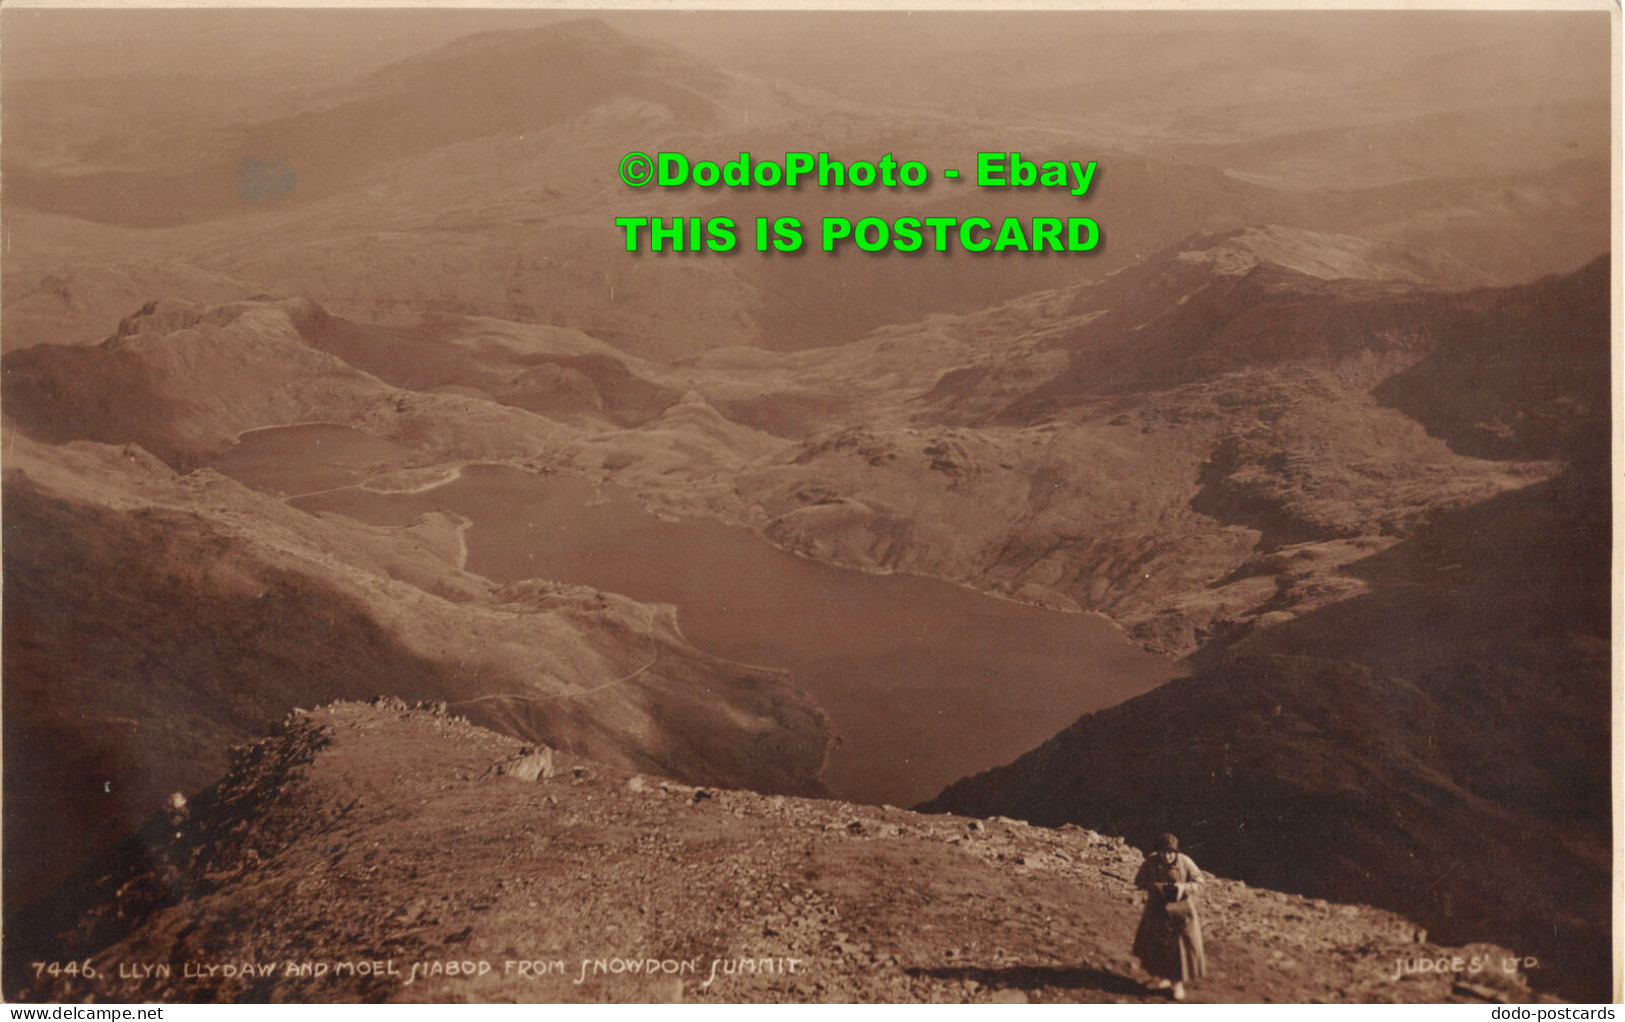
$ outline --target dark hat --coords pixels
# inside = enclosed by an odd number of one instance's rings
[[[1172,833],[1165,833],[1159,838],[1158,851],[1169,851],[1178,852],[1178,838]]]

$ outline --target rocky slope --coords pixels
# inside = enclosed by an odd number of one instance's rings
[[[1008,819],[973,820],[678,784],[556,754],[548,771],[513,742],[434,708],[386,698],[294,713],[272,736],[237,748],[229,774],[205,793],[153,820],[137,839],[32,907],[39,931],[7,973],[5,993],[16,1000],[481,1002],[612,1001],[1138,1002],[1158,999],[1127,954],[1140,908],[1131,882],[1142,856],[1121,840],[1072,827],[1051,832]],[[1491,945],[1441,948],[1404,919],[1376,909],[1290,896],[1215,877],[1202,893],[1211,976],[1191,989],[1194,1001],[1484,1001],[1529,999],[1520,961]]]
[[[725,662],[693,648],[679,632],[673,608],[536,579],[501,587],[461,569],[465,521],[435,512],[404,528],[376,528],[334,516],[310,516],[205,469],[181,477],[138,448],[79,443],[50,448],[8,431],[5,472],[5,820],[11,846],[32,849],[5,859],[8,913],[25,891],[61,878],[78,860],[131,832],[172,789],[194,790],[219,772],[223,745],[256,732],[294,707],[383,688],[413,698],[450,700],[468,717],[609,762],[703,783],[815,794],[829,736],[822,713],[778,673]]]
[[[929,804],[937,810],[1018,815],[1050,825],[1073,821],[1143,837],[1172,827],[1188,840],[1200,858],[1250,880],[1329,897],[1359,897],[1404,911],[1447,939],[1483,933],[1538,955],[1547,965],[1538,982],[1577,998],[1607,997],[1612,966],[1610,735],[1609,510],[1606,432],[1570,452],[1574,467],[1551,480],[1445,515],[1398,544],[1345,567],[1366,590],[1267,629],[1217,642],[1196,656],[1194,675],[1079,722],[1011,765],[957,783]],[[1308,546],[1281,550],[1283,562],[1311,554]]]
[[[876,347],[960,343],[961,364],[890,420],[858,394],[845,407],[872,424],[817,432],[741,481],[773,513],[766,534],[801,551],[847,563],[960,576],[1024,599],[1104,610],[1151,647],[1195,655],[1196,677],[1089,718],[1018,763],[951,788],[930,807],[1103,827],[1146,839],[1165,828],[1200,836],[1202,850],[1242,876],[1328,896],[1369,898],[1411,913],[1451,937],[1489,927],[1559,963],[1541,981],[1597,997],[1608,980],[1608,528],[1608,273],[1606,260],[1522,287],[1449,293],[1415,286],[1412,266],[1367,243],[1270,228],[1192,239],[1101,283],[887,336]]]
[[[41,346],[7,355],[3,379],[7,418],[44,441],[88,440],[138,444],[179,469],[195,467],[209,455],[228,448],[247,430],[304,422],[346,424],[386,440],[397,440],[429,457],[528,457],[569,440],[574,433],[556,422],[455,393],[412,393],[392,386],[307,342],[306,333],[320,334],[327,314],[309,300],[263,298],[211,307],[155,300],[121,321],[115,334],[96,346]]]
[[[740,475],[738,490],[768,513],[767,534],[785,546],[856,567],[919,571],[1042,603],[1106,612],[1150,647],[1184,655],[1223,633],[1265,625],[1363,590],[1364,584],[1338,567],[1391,545],[1442,514],[1555,475],[1557,447],[1534,440],[1594,426],[1606,412],[1607,263],[1517,289],[1443,292],[1413,284],[1414,268],[1366,242],[1274,228],[1192,238],[1095,286],[1038,294],[973,316],[945,318],[882,333],[807,365],[791,388],[761,400],[781,417],[761,424],[799,439],[798,445]],[[948,366],[927,386],[892,366]],[[877,384],[841,387],[836,380],[867,369]],[[1469,435],[1523,437],[1494,444],[1467,441]]]
[[[1573,574],[1542,571],[1543,554],[1517,542],[1521,530],[1557,524],[1528,505],[1495,507],[1449,520],[1444,528],[1477,528],[1509,545],[1467,549],[1430,534],[1424,565],[1401,565],[1382,554],[1363,567],[1388,575],[1373,593],[1306,616],[1212,656],[1191,678],[1087,718],[1009,766],[959,782],[928,805],[937,811],[1015,813],[1049,825],[1078,821],[1143,837],[1174,827],[1204,861],[1255,882],[1331,898],[1358,897],[1408,913],[1447,941],[1478,933],[1539,956],[1546,965],[1537,982],[1576,998],[1606,998],[1612,961],[1607,629],[1598,620],[1607,603],[1565,596],[1551,587],[1579,582]],[[1476,565],[1465,553],[1494,562],[1510,554],[1511,567]],[[1530,584],[1541,586],[1532,601],[1507,596]],[[1504,510],[1517,524],[1489,518]]]

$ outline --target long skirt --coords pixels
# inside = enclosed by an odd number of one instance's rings
[[[1195,913],[1185,918],[1168,916],[1160,899],[1152,898],[1146,904],[1136,934],[1132,952],[1148,973],[1168,980],[1184,982],[1204,976],[1206,969],[1200,921]]]

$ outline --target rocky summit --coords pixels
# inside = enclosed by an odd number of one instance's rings
[[[1050,830],[999,817],[984,820],[679,784],[517,744],[434,705],[382,698],[293,713],[271,736],[237,747],[227,776],[189,803],[178,797],[133,840],[28,911],[44,937],[23,950],[5,992],[20,1000],[462,1002],[605,1001],[1140,1002],[1164,999],[1128,954],[1144,897],[1132,885],[1143,855],[1123,840],[1073,826]],[[1490,944],[1446,949],[1396,913],[1274,892],[1211,876],[1200,894],[1211,972],[1190,989],[1194,1002],[1501,1002],[1530,999],[1523,959]]]

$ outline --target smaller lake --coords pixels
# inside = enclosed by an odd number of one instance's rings
[[[561,475],[539,476],[506,466],[472,465],[456,481],[421,493],[379,494],[352,487],[298,498],[293,505],[309,511],[336,512],[371,524],[403,525],[432,510],[451,510],[475,522],[468,534],[468,569],[502,583],[535,576],[591,586],[642,600],[676,604],[684,635],[701,648],[729,659],[790,670],[795,683],[818,699],[841,740],[823,777],[833,794],[849,800],[907,806],[922,801],[961,777],[1008,762],[1086,714],[1156,687],[1179,673],[1173,663],[1142,652],[1103,618],[1047,611],[988,597],[949,583],[910,575],[871,575],[834,568],[785,553],[752,533],[707,520],[661,521],[625,497],[605,500],[585,480]],[[275,445],[274,456],[251,450],[217,466],[252,486],[309,494],[338,470],[317,471],[302,480],[286,460],[302,443],[305,458],[323,460],[344,444],[330,433],[305,439],[259,432],[244,437],[244,446]],[[379,449],[360,444],[336,463],[350,465]]]
[[[252,430],[241,435],[237,446],[212,461],[210,467],[257,489],[292,495],[352,485],[407,462],[413,452],[391,442],[342,426],[327,424],[308,424]]]

